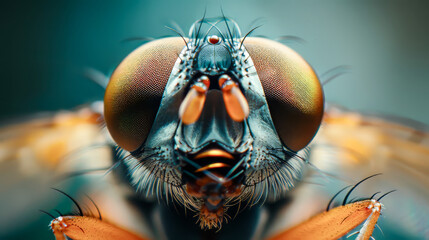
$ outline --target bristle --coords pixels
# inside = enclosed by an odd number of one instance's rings
[[[223,217],[207,219],[198,214],[198,222],[201,227],[209,229],[221,227],[223,221],[226,221],[226,212],[229,207],[240,203],[240,209],[253,206],[282,197],[288,190],[294,186],[295,181],[301,177],[301,171],[302,167],[305,163],[299,155],[290,156],[284,153],[283,149],[273,150],[264,149],[261,153],[264,160],[253,163],[251,168],[247,169],[246,174],[247,181],[243,187],[239,196],[235,198],[226,198],[225,201]],[[182,206],[186,209],[201,213],[201,209],[204,204],[202,200],[189,195],[186,190],[186,185],[182,184],[182,174],[187,174],[181,171],[179,167],[173,164],[166,151],[161,149],[152,149],[141,153],[139,158],[128,158],[123,161],[130,171],[132,183],[136,188],[138,192],[149,197],[155,197],[160,201],[176,204]],[[242,201],[246,204],[241,205]]]

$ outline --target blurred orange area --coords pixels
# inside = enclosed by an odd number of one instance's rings
[[[102,118],[100,114],[94,112],[87,108],[83,108],[76,112],[70,112],[68,111],[60,112],[50,117],[31,121],[6,127],[0,130],[0,162],[9,160],[20,162],[22,173],[35,171],[41,167],[54,168],[63,157],[85,146],[92,144],[95,139],[99,137]]]

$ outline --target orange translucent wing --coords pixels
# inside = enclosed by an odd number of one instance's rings
[[[429,222],[426,218],[429,214],[429,132],[427,127],[413,123],[409,120],[398,120],[391,117],[374,116],[351,112],[335,107],[330,107],[326,111],[321,129],[312,146],[311,162],[321,171],[342,183],[341,186],[333,184],[331,189],[326,188],[320,196],[331,196],[342,187],[371,175],[375,173],[382,173],[382,175],[371,180],[357,189],[356,195],[361,197],[370,195],[379,191],[384,193],[394,189],[398,191],[382,200],[387,209],[384,213],[383,223],[385,227],[384,232],[388,232],[388,228],[404,233],[404,235],[419,238],[429,238]],[[313,174],[318,176],[320,180],[320,174]]]
[[[95,223],[86,227],[103,227],[107,223],[114,226],[106,229],[126,229],[147,236],[152,236],[153,232],[145,218],[137,214],[136,206],[132,205],[128,198],[133,192],[126,186],[121,185],[119,180],[110,174],[105,175],[108,169],[113,166],[112,149],[113,143],[106,130],[102,125],[102,116],[95,106],[100,105],[95,103],[89,107],[85,107],[72,111],[63,111],[34,118],[25,121],[0,128],[0,212],[0,236],[4,233],[17,232],[20,238],[19,232],[25,233],[26,229],[38,229],[37,233],[40,238],[47,239],[51,234],[46,228],[47,216],[41,213],[37,215],[38,209],[54,213],[60,201],[66,201],[69,205],[73,204],[66,197],[51,189],[53,187],[60,189],[73,197],[85,209],[83,214],[96,211],[93,204],[86,195],[90,196],[101,212],[104,223]],[[83,218],[83,223],[87,223],[91,218]],[[60,207],[59,211],[67,211],[68,208]],[[85,232],[98,231],[97,229],[89,229]],[[112,239],[108,237],[103,239]]]
[[[339,190],[348,185],[352,185],[368,176],[378,173],[383,174],[367,180],[354,190],[350,199],[357,198],[367,198],[380,191],[379,196],[392,190],[398,191],[383,198],[383,204],[387,207],[379,224],[383,231],[386,239],[399,237],[415,239],[429,239],[429,222],[427,218],[429,214],[429,133],[424,127],[414,126],[398,122],[386,117],[372,116],[354,112],[331,106],[327,108],[321,128],[310,146],[309,164],[305,177],[301,182],[291,193],[290,202],[276,210],[265,236],[271,236],[297,225],[306,220],[325,210],[329,201]],[[344,195],[340,195],[337,199],[341,202]],[[381,231],[376,230],[378,236],[382,236]]]
[[[106,140],[101,131],[100,125],[102,121],[101,114],[95,112],[88,108],[83,108],[75,112],[65,111],[26,122],[11,125],[0,128],[0,162],[11,161],[19,162],[21,164],[38,165],[36,169],[22,167],[23,172],[30,172],[40,168],[55,169],[62,160],[69,154],[75,151],[95,144],[96,143],[105,144]]]
[[[39,208],[48,210],[62,199],[51,187],[57,187],[69,193],[73,182],[62,181],[62,177],[70,173],[83,170],[111,166],[112,162],[109,140],[102,130],[101,125],[102,118],[100,114],[87,106],[74,111],[63,111],[52,114],[31,117],[26,120],[2,126],[0,130],[0,203],[0,234],[16,231],[27,228],[38,223],[38,219],[45,216],[40,214],[35,214]],[[83,184],[82,180],[79,184]]]

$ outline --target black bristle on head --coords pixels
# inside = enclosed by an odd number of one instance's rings
[[[166,28],[171,30],[178,34],[182,39],[185,43],[185,45],[187,49],[188,50],[189,50],[188,43],[182,34],[177,30],[173,28],[166,26],[165,26]]]
[[[253,31],[262,26],[263,25],[258,25],[260,26],[257,26],[250,30],[243,38],[240,44],[239,48],[240,50],[245,40]]]
[[[194,42],[195,40],[197,46],[198,45],[200,44],[198,43],[197,42],[201,28],[205,20],[206,13],[207,11],[207,7],[206,7],[202,18],[200,22],[200,24],[196,34],[195,37]]]
[[[232,48],[234,45],[232,41],[233,41],[232,38],[233,40],[233,36],[230,29],[229,25],[227,21],[227,19],[223,11],[223,9],[221,5],[221,10],[222,16],[227,28],[229,36],[230,36],[230,44]]]

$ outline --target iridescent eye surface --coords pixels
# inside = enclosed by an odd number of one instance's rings
[[[249,38],[245,40],[244,44],[252,59],[263,87],[270,111],[277,133],[285,145],[293,151],[297,151],[305,147],[312,139],[316,133],[320,125],[323,114],[324,100],[322,88],[318,79],[314,71],[308,63],[299,55],[294,51],[282,44],[271,40],[260,38]]]
[[[106,90],[104,100],[104,110],[106,124],[109,131],[116,143],[121,147],[129,151],[133,151],[139,148],[144,142],[148,135],[158,110],[165,87],[178,56],[184,46],[182,38],[166,38],[150,42],[140,47],[127,56],[116,69],[112,75]]]

